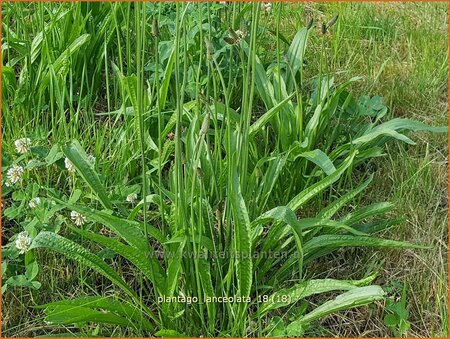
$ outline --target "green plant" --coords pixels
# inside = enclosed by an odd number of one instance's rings
[[[406,297],[406,286],[407,285],[403,284],[401,295],[397,301],[392,298],[386,299],[387,304],[385,309],[387,314],[384,317],[384,322],[389,328],[396,337],[402,337],[408,333],[406,332],[410,329],[410,324],[408,320],[409,314]]]

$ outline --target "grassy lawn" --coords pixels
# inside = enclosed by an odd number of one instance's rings
[[[249,6],[215,3],[210,10],[182,12],[186,7],[171,5],[93,4],[3,3],[2,140],[2,238],[3,252],[2,335],[19,337],[61,334],[138,337],[164,329],[159,335],[234,336],[382,337],[386,336],[439,337],[448,336],[448,218],[448,134],[419,131],[408,135],[416,144],[391,140],[371,139],[353,155],[352,141],[366,136],[365,127],[398,118],[412,119],[434,126],[448,126],[448,3],[324,3],[274,3],[270,12]],[[256,303],[165,307],[153,302],[158,294],[191,294],[247,295],[256,300],[262,294],[275,295],[302,282],[333,279],[352,285],[310,294],[306,299],[262,309]],[[65,309],[62,316],[33,306],[84,296],[107,297],[131,305],[139,316],[115,312],[113,324],[99,325],[94,315],[77,326]],[[175,260],[182,251],[198,253],[202,250],[247,252],[269,249],[294,254],[301,253],[302,259],[291,264],[280,260],[211,259]],[[360,96],[382,97],[386,115],[345,121],[341,118]],[[289,58],[288,46],[312,19],[302,66],[292,78],[283,63]],[[362,307],[343,307],[316,317],[313,310],[346,290],[368,294],[354,303]],[[363,231],[365,237],[399,240],[395,243],[362,247],[331,245],[327,251],[325,237],[352,236],[355,244]],[[338,230],[324,227],[291,234],[297,222],[327,215],[327,207],[345,199],[345,203],[328,218]],[[8,169],[14,164],[26,164],[23,180],[10,186]],[[26,245],[26,254],[18,253],[15,235],[25,230],[35,242]],[[64,241],[80,245],[100,259],[94,266],[89,253],[81,259]],[[320,98],[319,75],[334,77],[334,85]],[[21,156],[14,141],[28,136],[34,146]],[[337,110],[313,126],[314,112],[330,110],[334,102]],[[344,199],[372,174],[374,178],[363,193]],[[153,261],[139,254],[151,250],[165,253]],[[28,203],[37,196],[42,197],[41,207],[33,210]],[[339,14],[338,21],[323,34],[322,23],[328,23]],[[232,21],[242,38],[226,33]],[[340,91],[339,85],[355,77],[361,77]],[[249,72],[258,68],[271,79],[269,85],[259,73]],[[403,241],[428,246],[424,249],[410,248]],[[319,148],[324,153],[320,161],[310,154]],[[110,277],[115,273],[126,282],[126,287]],[[276,75],[286,77],[284,93]],[[234,43],[227,45],[222,37],[229,34]],[[271,109],[277,112],[258,126]],[[250,15],[260,15],[259,23],[254,25]],[[264,93],[270,85],[276,99]],[[326,245],[313,248],[315,239]],[[161,268],[164,281],[154,274]],[[86,307],[79,313],[98,312]],[[245,30],[238,16],[248,21]],[[139,249],[127,258],[124,252]],[[80,145],[66,145],[75,138]],[[148,194],[150,201],[138,203]],[[360,285],[372,285],[371,292]],[[56,232],[60,239],[49,240]]]

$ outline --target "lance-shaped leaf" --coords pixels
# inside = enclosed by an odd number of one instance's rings
[[[92,190],[98,197],[103,206],[108,209],[112,209],[113,206],[99,177],[88,158],[86,153],[80,144],[77,140],[73,140],[71,143],[64,147],[63,146],[63,151],[66,156],[72,163],[78,172],[89,186]]]

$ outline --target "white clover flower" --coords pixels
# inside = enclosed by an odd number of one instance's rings
[[[82,226],[85,222],[86,224],[86,217],[83,215],[75,211],[72,211],[70,215],[71,217],[71,218],[75,224],[75,225],[80,226]]]
[[[31,244],[31,239],[27,232],[25,231],[24,231],[20,233],[19,234],[15,243],[16,248],[20,250],[19,254],[23,254],[28,251],[28,249]]]
[[[8,180],[6,184],[9,186],[18,182],[21,181],[24,170],[25,169],[21,166],[17,165],[12,165],[8,170],[7,172],[7,176]]]
[[[236,42],[237,44],[241,42],[241,40],[245,38],[246,34],[245,32],[239,29],[235,31],[237,37]]]
[[[17,139],[14,143],[15,148],[18,153],[23,154],[27,153],[30,149],[31,145],[31,140],[28,138],[19,138],[21,139]]]
[[[129,194],[126,198],[126,201],[132,203],[134,203],[137,199],[137,194],[135,193],[131,193],[133,194]]]
[[[88,159],[94,166],[96,162],[96,158],[91,154],[88,155]]]
[[[75,173],[76,170],[72,162],[66,157],[65,160],[65,166],[67,170],[71,173]]]
[[[36,198],[31,199],[28,205],[29,205],[29,207],[33,209],[34,208],[35,208],[40,205],[41,201],[39,197],[34,197]]]
[[[267,12],[265,13],[270,13],[272,9],[272,3],[270,2],[264,2],[266,3],[262,3],[261,6],[262,11]]]

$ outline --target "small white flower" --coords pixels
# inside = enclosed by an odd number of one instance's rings
[[[88,155],[88,159],[94,166],[96,162],[96,158],[91,154]]]
[[[246,35],[245,32],[239,29],[235,31],[237,38],[235,43],[238,44],[240,43],[242,39],[244,39]]]
[[[72,162],[67,158],[65,158],[65,166],[68,171],[72,173],[75,173],[76,170]]]
[[[17,182],[21,181],[24,170],[22,166],[14,165],[13,165],[8,169],[7,173],[7,177],[8,179],[7,183],[8,187],[9,185],[17,183]]]
[[[75,224],[75,225],[80,226],[82,226],[86,221],[86,217],[83,215],[75,211],[72,211],[70,215],[71,217],[71,218]]]
[[[227,2],[225,1],[219,1],[219,4],[226,6],[227,4]]]
[[[272,3],[268,2],[264,2],[266,3],[262,3],[261,6],[262,11],[267,12],[265,13],[270,13],[272,9]]]
[[[30,149],[31,145],[31,140],[28,138],[20,138],[15,141],[14,144],[15,147],[17,152],[21,154],[27,153]]]
[[[36,198],[31,199],[29,203],[29,207],[33,209],[34,208],[35,208],[40,205],[41,201],[39,197],[34,197]]]
[[[15,243],[16,248],[20,250],[19,254],[23,254],[28,251],[28,249],[31,244],[31,239],[27,232],[25,231],[24,231],[20,233],[19,234]]]
[[[129,194],[126,198],[126,201],[132,203],[134,203],[137,199],[137,194],[135,193],[131,193],[133,194]]]

